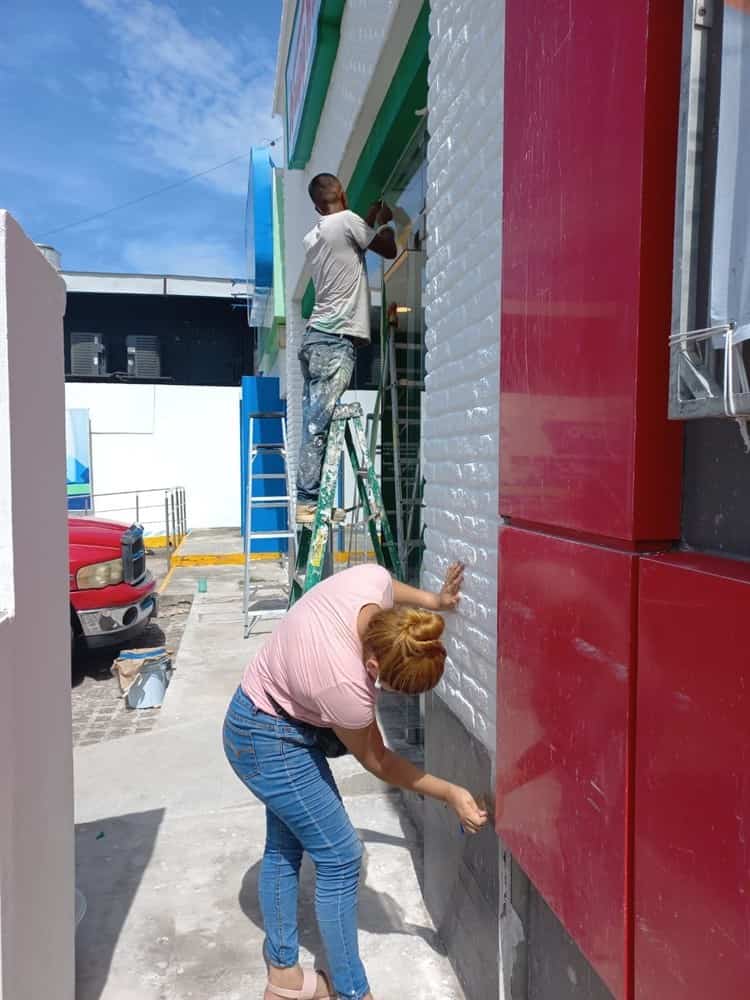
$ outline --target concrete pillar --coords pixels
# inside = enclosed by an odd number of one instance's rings
[[[9,214],[0,210],[0,1000],[74,1000],[74,880],[72,751],[70,705],[70,659],[65,465],[63,327],[66,289],[62,280]]]

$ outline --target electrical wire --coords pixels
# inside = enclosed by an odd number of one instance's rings
[[[84,218],[47,231],[41,235],[40,239],[46,239],[57,234],[102,218],[116,212],[140,203],[146,200],[180,187],[194,180],[230,165],[249,156],[249,152],[243,152],[235,157],[189,176],[173,183],[162,187]],[[269,147],[274,147],[279,138],[267,142]]]

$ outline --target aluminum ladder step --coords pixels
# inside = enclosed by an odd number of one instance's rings
[[[296,532],[292,531],[254,531],[249,534],[249,541],[252,546],[252,541],[261,540],[276,540],[294,538],[296,537]]]
[[[246,473],[244,505],[246,525],[243,541],[244,561],[243,612],[245,638],[249,637],[256,620],[277,617],[285,612],[286,598],[281,597],[284,607],[268,607],[266,602],[277,603],[278,597],[261,593],[269,588],[276,589],[276,585],[270,582],[259,585],[252,562],[255,555],[275,557],[287,562],[288,576],[284,590],[291,589],[291,574],[295,560],[297,534],[292,521],[293,515],[292,485],[289,479],[289,444],[286,429],[286,416],[283,411],[269,410],[248,414],[247,438],[245,443]],[[263,491],[255,484],[266,481],[276,484],[268,488],[270,495],[255,496],[255,490]],[[253,530],[257,511],[259,517],[267,517],[267,530]],[[252,552],[259,543],[269,543],[267,553]],[[266,472],[261,463],[272,456],[269,466],[280,471]],[[260,511],[269,512],[261,516]],[[257,440],[264,437],[269,440]]]

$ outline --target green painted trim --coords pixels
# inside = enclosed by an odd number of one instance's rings
[[[280,173],[275,169],[273,173],[272,196],[273,249],[273,292],[274,304],[273,309],[275,322],[285,323],[285,275],[284,252],[284,212],[283,189]]]
[[[427,105],[428,91],[429,4],[425,1],[400,62],[347,187],[348,200],[352,209],[362,214],[381,194],[406,145],[420,122],[414,113]]]
[[[428,96],[429,2],[424,2],[404,52],[347,187],[348,200],[352,210],[364,215],[371,203],[379,198],[406,145],[414,133],[419,123],[414,113],[427,105]],[[314,307],[315,295],[313,285],[310,281],[302,301],[302,317],[308,319]]]
[[[340,29],[345,0],[322,0],[318,18],[316,44],[295,147],[289,151],[289,169],[301,169],[305,167],[311,155],[320,120],[325,103],[340,40]],[[299,14],[299,0],[298,1],[295,15],[294,28]],[[287,62],[285,66],[285,80],[289,57],[287,52]],[[288,109],[287,111],[287,135],[288,133]]]

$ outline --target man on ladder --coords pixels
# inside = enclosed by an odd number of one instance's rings
[[[315,285],[316,300],[299,354],[303,374],[302,435],[297,476],[297,522],[309,526],[315,521],[320,490],[321,476],[331,422],[341,395],[348,388],[353,371],[355,347],[370,342],[370,294],[364,253],[370,250],[387,259],[394,259],[397,252],[394,233],[388,224],[392,218],[392,211],[382,202],[374,203],[364,219],[348,209],[346,193],[335,175],[323,173],[313,178],[307,190],[321,219],[304,238],[307,268]]]

